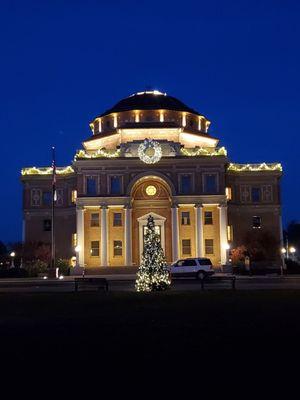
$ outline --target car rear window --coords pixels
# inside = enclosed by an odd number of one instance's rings
[[[200,259],[198,260],[200,265],[212,265],[211,260],[209,259]]]

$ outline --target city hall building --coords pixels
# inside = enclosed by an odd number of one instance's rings
[[[79,266],[90,267],[138,266],[141,259],[147,216],[152,215],[168,262],[187,257],[209,257],[215,266],[226,263],[228,256],[228,248],[243,244],[243,240],[248,231],[255,229],[270,231],[276,238],[280,247],[282,227],[281,223],[280,180],[282,169],[280,164],[235,164],[228,159],[226,149],[219,146],[219,139],[209,134],[210,121],[196,110],[190,108],[177,99],[157,91],[144,91],[129,96],[95,118],[90,125],[92,135],[81,143],[83,147],[75,155],[72,165],[56,168],[55,238],[56,237],[56,257],[71,258],[77,245]],[[27,242],[51,242],[51,201],[52,167],[31,167],[22,169],[23,197],[23,240]]]

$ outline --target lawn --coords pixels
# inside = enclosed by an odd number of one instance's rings
[[[145,294],[121,292],[97,293],[15,294],[0,294],[1,348],[1,362],[10,361],[17,365],[32,361],[37,365],[42,365],[46,362],[54,361],[60,365],[65,364],[67,368],[72,368],[79,363],[85,368],[94,360],[101,360],[99,365],[121,370],[128,367],[128,363],[133,361],[140,365],[149,363],[162,364],[171,369],[173,362],[183,362],[186,367],[196,360],[202,364],[204,359],[214,368],[224,368],[228,360],[234,361],[239,369],[243,360],[257,360],[259,367],[275,362],[286,361],[289,354],[297,355],[300,333],[300,291],[251,291],[235,292],[227,291],[185,292],[172,292]]]

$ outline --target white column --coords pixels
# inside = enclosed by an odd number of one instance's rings
[[[203,257],[203,222],[202,213],[203,207],[200,205],[196,205],[195,210],[195,233],[196,253],[196,257]]]
[[[220,243],[221,263],[222,265],[226,264],[228,260],[227,261],[227,256],[228,252],[226,246],[228,245],[227,236],[227,206],[225,205],[220,205],[219,208],[219,216],[220,236]]]
[[[76,210],[76,222],[77,242],[77,246],[79,247],[79,251],[77,253],[77,266],[84,267],[84,252],[85,248],[84,243],[84,208],[82,207],[77,207]]]
[[[101,214],[101,228],[100,249],[100,265],[105,267],[108,266],[108,260],[107,253],[108,242],[107,238],[108,234],[107,223],[107,217],[108,209],[106,206],[102,206],[100,214]]]
[[[132,233],[131,229],[132,213],[132,209],[128,207],[126,208],[125,209],[125,214],[124,233],[124,237],[125,257],[125,266],[131,266],[132,264]]]
[[[179,235],[178,220],[178,207],[176,206],[171,208],[172,214],[172,254],[173,262],[177,261],[178,257],[179,259],[178,252]]]

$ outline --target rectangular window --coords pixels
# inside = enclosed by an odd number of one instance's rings
[[[52,192],[50,191],[46,191],[48,192],[43,192],[43,205],[46,206],[50,206],[52,203]]]
[[[39,189],[31,189],[31,206],[39,206],[41,205],[42,195],[41,190]]]
[[[122,256],[122,241],[117,240],[113,242],[113,250],[114,256]]]
[[[114,213],[113,214],[113,226],[122,226],[122,213],[116,212]]]
[[[260,202],[261,195],[261,191],[259,187],[252,187],[251,190],[251,194],[252,202]]]
[[[77,197],[77,190],[72,190],[71,195],[71,201],[74,205],[76,203]]]
[[[77,233],[73,233],[72,236],[72,246],[74,249],[77,245]]]
[[[216,193],[217,189],[216,180],[216,174],[205,174],[204,177],[204,189],[205,193]]]
[[[55,197],[56,205],[58,206],[62,206],[63,204],[63,189],[57,189],[56,192],[56,199]]]
[[[230,187],[226,187],[225,192],[227,199],[228,200],[232,200],[232,188]]]
[[[187,194],[191,193],[192,187],[191,183],[192,183],[191,175],[181,175],[180,180],[180,189],[181,193],[183,193]]]
[[[93,227],[99,227],[99,213],[91,213],[91,222],[90,226]]]
[[[205,254],[214,254],[214,243],[213,239],[205,239]]]
[[[210,211],[205,211],[204,214],[204,224],[207,225],[212,225],[213,223],[213,213]]]
[[[204,192],[206,193],[213,194],[217,193],[217,175],[216,173],[210,174],[206,173],[208,174],[204,174]]]
[[[110,193],[115,195],[120,194],[121,194],[121,177],[119,176],[114,176],[110,178]]]
[[[97,194],[96,185],[96,178],[94,177],[87,177],[86,180],[86,194],[89,195],[95,195]]]
[[[90,252],[92,257],[93,256],[98,257],[99,255],[99,241],[91,241],[91,247]]]
[[[190,212],[182,212],[181,215],[181,224],[184,225],[190,225]]]
[[[259,216],[253,216],[252,219],[252,227],[255,229],[260,229],[261,227],[261,217]]]
[[[233,227],[232,225],[228,225],[227,228],[227,241],[229,242],[233,241]]]
[[[45,219],[43,222],[43,230],[46,231],[51,231],[52,223],[51,219]]]
[[[191,243],[190,239],[183,239],[182,242],[182,254],[185,255],[190,255],[191,253]]]

